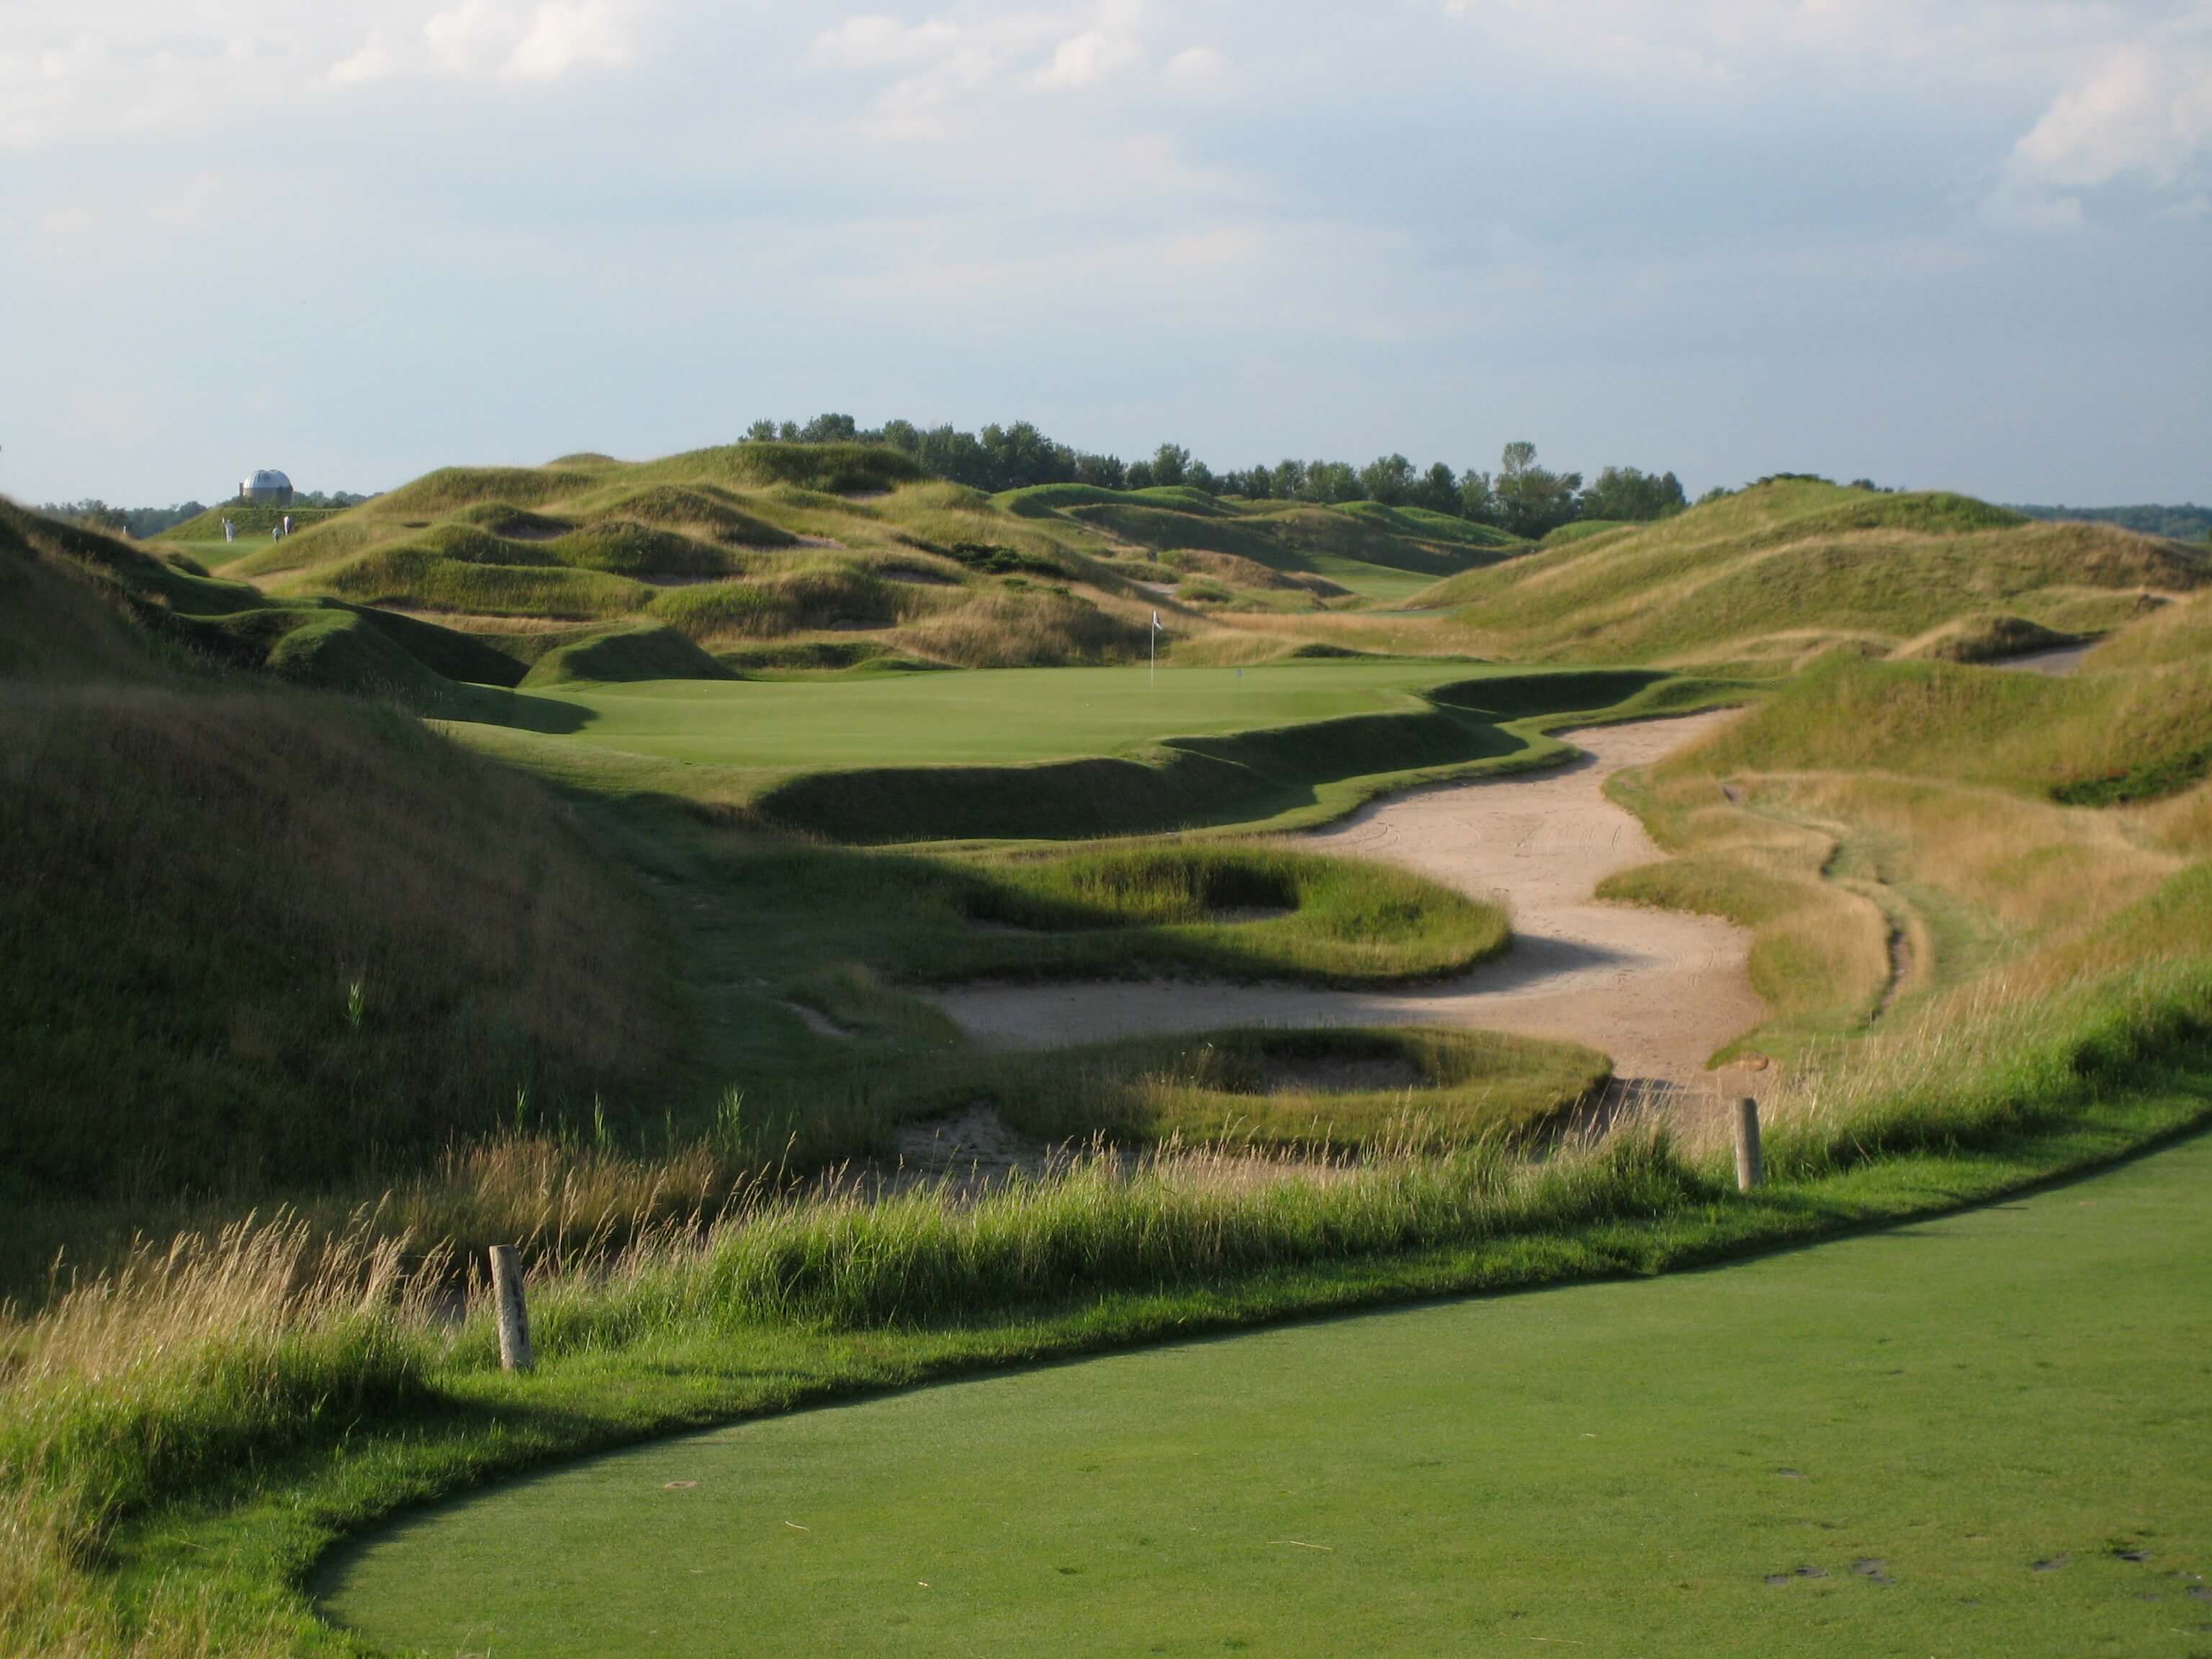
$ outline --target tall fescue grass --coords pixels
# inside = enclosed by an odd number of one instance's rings
[[[1940,663],[1872,663],[1839,656],[1825,661],[1702,750],[1699,763],[1707,770],[1886,769],[2067,797],[2100,784],[2115,786],[2111,799],[2175,790],[2195,780],[2177,770],[2202,755],[2212,723],[2212,657],[2199,656],[2125,673],[2092,673],[2063,680]],[[2164,790],[2129,791],[2126,780],[2154,778],[2163,771],[2175,775]]]
[[[283,1214],[141,1249],[112,1273],[71,1288],[32,1322],[0,1324],[0,1652],[179,1656],[216,1651],[216,1611],[185,1586],[156,1586],[143,1626],[130,1631],[95,1582],[113,1528],[157,1502],[193,1492],[214,1494],[270,1458],[335,1442],[364,1424],[425,1401],[443,1345],[433,1305],[451,1274],[441,1252],[410,1265],[405,1243],[365,1224],[332,1238]],[[274,1620],[257,1633],[224,1618],[222,1652],[283,1651],[289,1644]]]
[[[1773,482],[1631,532],[1557,546],[1443,581],[1418,603],[1468,606],[1461,622],[1481,647],[1525,659],[1797,665],[1838,642],[1856,641],[1880,653],[1963,617],[1996,612],[2063,632],[2089,632],[2129,616],[2145,592],[2185,593],[2212,582],[2212,561],[2185,547],[2105,526],[2032,522],[1967,498],[1938,494],[1872,496],[1812,481]]]
[[[0,1121],[0,1182],[22,1194],[37,1184],[88,1194],[246,1189],[354,1178],[381,1157],[411,1160],[452,1135],[483,1133],[524,1090],[544,1108],[585,1110],[596,1091],[619,1109],[641,1095],[672,1040],[665,950],[653,920],[542,789],[466,753],[390,709],[246,686],[45,687],[0,685],[0,1068],[12,1098]]]

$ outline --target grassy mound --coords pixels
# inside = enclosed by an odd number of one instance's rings
[[[680,633],[665,626],[647,624],[591,632],[553,647],[537,658],[519,684],[531,687],[583,682],[612,682],[730,678],[732,672]]]
[[[2022,617],[2003,615],[1975,614],[1954,619],[1899,647],[1894,654],[1899,658],[1967,663],[2000,661],[2007,658],[2081,643],[2078,636],[2057,631]]]
[[[2102,799],[2142,799],[2185,785],[2201,775],[2212,736],[2212,658],[2195,658],[2147,672],[2057,680],[2027,675],[1999,675],[1941,664],[1879,664],[1840,658],[1822,664],[1698,753],[1700,764],[1713,770],[1874,769],[1998,787],[2067,799],[2106,792]],[[2156,775],[2171,780],[2164,790],[2123,785],[2123,781]]]
[[[1606,1057],[1584,1047],[1489,1033],[1400,1028],[1385,1030],[1224,1030],[1192,1037],[1135,1040],[1037,1057],[1003,1059],[970,1086],[1021,1131],[1046,1140],[1082,1140],[1101,1132],[1124,1144],[1174,1140],[1344,1152],[1514,1141],[1557,1121],[1560,1114],[1592,1098],[1611,1076]]]
[[[964,921],[1002,932],[927,951],[905,970],[916,979],[950,983],[976,978],[1146,976],[1176,969],[1213,977],[1297,979],[1326,984],[1397,982],[1462,972],[1506,949],[1510,936],[1502,912],[1430,882],[1383,867],[1267,847],[1169,846],[1104,848],[987,864],[955,901]]]
[[[246,582],[210,578],[174,561],[102,535],[47,521],[0,502],[0,577],[21,599],[0,623],[0,672],[19,678],[140,678],[149,669],[149,652],[163,653],[172,665],[192,659],[241,668],[266,668],[303,684],[400,701],[411,706],[462,717],[494,717],[461,680],[512,685],[521,672],[509,658],[465,635],[407,618],[327,600],[271,601]]]
[[[2085,668],[2090,671],[2200,661],[2212,657],[2212,593],[2200,593],[2171,605],[2159,607],[2101,641],[2085,662]]]
[[[1153,611],[1169,611],[1165,647],[1214,630],[1209,617],[1388,602],[1516,547],[1493,532],[1418,508],[1230,502],[1180,487],[1123,493],[1060,485],[994,498],[918,475],[897,452],[852,447],[746,443],[635,464],[574,457],[541,467],[457,467],[440,470],[277,542],[245,548],[222,567],[289,600],[329,595],[386,609],[557,624],[650,617],[711,652],[754,641],[869,631],[893,653],[968,667],[1126,661],[1150,653]],[[1216,562],[1181,584],[1161,556]]]
[[[0,642],[0,856],[13,874],[0,894],[0,994],[12,1014],[0,1031],[0,1065],[19,1106],[0,1121],[0,1165],[15,1197],[61,1191],[119,1195],[318,1183],[351,1177],[379,1160],[418,1158],[453,1134],[483,1133],[513,1109],[518,1090],[550,1099],[635,1101],[669,1036],[665,972],[653,926],[534,787],[453,748],[398,712],[198,672],[210,654],[325,684],[391,674],[454,690],[365,617],[344,610],[258,606],[250,589],[199,581],[124,546],[12,514],[0,520],[0,580],[10,600]],[[197,618],[172,607],[235,600],[240,609]]]
[[[2081,1028],[2087,1000],[2113,999],[2095,1021],[2212,1020],[2204,986],[2212,920],[2212,659],[2054,679],[1933,663],[1875,663],[1841,658],[1826,662],[1717,737],[1624,787],[1674,860],[1611,878],[1607,895],[1726,915],[1755,929],[1752,974],[1777,1020],[1752,1043],[1771,1052],[1892,1027],[1948,1044],[2001,1009],[2016,1043],[2041,1020]],[[1963,1063],[1948,1056],[1917,1062],[1931,1080]],[[1862,1055],[1848,1062],[1862,1073],[1880,1070]]]
[[[1936,494],[1875,495],[1806,480],[1772,483],[1656,524],[1548,546],[1525,558],[1455,577],[1428,590],[1417,604],[1463,607],[1458,623],[1483,648],[1520,657],[1790,667],[1839,643],[1881,655],[1969,617],[2001,615],[2064,635],[2098,632],[2132,616],[2144,593],[2178,594],[2212,584],[2212,560],[2198,550],[2102,526],[2037,523],[1965,497]]]

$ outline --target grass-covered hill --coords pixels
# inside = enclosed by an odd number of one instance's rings
[[[281,599],[334,599],[390,615],[434,620],[468,635],[516,666],[506,678],[479,665],[465,678],[495,680],[638,679],[907,662],[975,668],[1127,661],[1147,652],[1155,609],[1181,641],[1215,633],[1211,614],[1301,612],[1390,601],[1518,547],[1500,533],[1419,509],[1225,502],[1191,489],[1114,491],[1059,485],[991,497],[921,476],[897,451],[855,446],[746,443],[636,464],[575,455],[536,468],[444,468],[349,510],[321,517],[286,539],[223,542],[204,521],[180,527],[165,544]]]
[[[1526,658],[1787,669],[1838,645],[1876,655],[1988,656],[2045,638],[2100,634],[2157,605],[2212,583],[2212,559],[2202,550],[2104,525],[2037,522],[1970,498],[1944,494],[1883,495],[1796,478],[1768,483],[1655,524],[1595,531],[1435,585],[1413,603],[1453,609],[1453,632],[1474,648]]]
[[[252,589],[191,575],[123,544],[0,507],[0,1202],[40,1196],[297,1188],[489,1128],[520,1092],[586,1114],[596,1092],[611,1113],[635,1102],[671,1036],[668,975],[654,919],[580,841],[568,815],[536,786],[448,744],[391,706],[321,695],[225,665],[283,659],[286,642],[325,631],[372,652],[389,641],[347,611],[264,608]]]

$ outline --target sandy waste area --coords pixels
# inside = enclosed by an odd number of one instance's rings
[[[1710,1094],[1720,1081],[1705,1067],[1710,1054],[1765,1018],[1746,974],[1751,934],[1718,919],[1596,901],[1593,889],[1607,875],[1662,857],[1635,817],[1605,799],[1602,784],[1616,771],[1651,763],[1704,737],[1735,715],[1723,712],[1562,732],[1585,757],[1553,771],[1438,787],[1382,801],[1334,825],[1296,838],[1316,850],[1396,863],[1508,908],[1516,937],[1507,953],[1461,978],[1413,988],[1360,992],[1184,981],[1031,985],[981,983],[940,991],[932,998],[975,1041],[996,1048],[1046,1048],[1132,1036],[1241,1026],[1455,1025],[1574,1040],[1608,1053],[1624,1085]],[[1730,1069],[1729,1092],[1756,1092],[1753,1074]]]

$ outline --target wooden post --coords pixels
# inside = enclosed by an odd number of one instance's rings
[[[1752,1097],[1739,1097],[1735,1103],[1735,1155],[1739,1190],[1748,1191],[1763,1184],[1764,1176],[1757,1099]]]
[[[534,1367],[525,1292],[523,1268],[517,1253],[512,1246],[495,1245],[489,1251],[496,1307],[501,1370],[527,1372]]]

